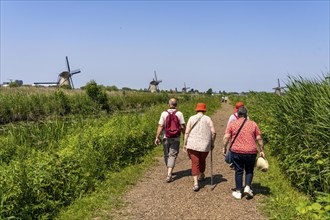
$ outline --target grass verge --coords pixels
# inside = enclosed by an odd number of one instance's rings
[[[157,147],[147,155],[141,158],[141,163],[130,166],[125,168],[119,172],[113,173],[109,173],[108,178],[97,186],[95,191],[81,198],[76,200],[73,204],[66,208],[62,210],[56,218],[57,220],[66,219],[74,220],[89,219],[95,219],[99,220],[104,219],[113,219],[113,214],[108,210],[117,209],[123,207],[124,203],[123,198],[124,193],[137,183],[137,182],[149,168],[155,165],[159,161],[155,158],[162,155],[162,147]]]
[[[266,173],[259,171],[255,172],[254,182],[258,185],[256,187],[260,194],[266,195],[263,199],[259,200],[259,210],[271,219],[281,220],[294,219],[304,220],[311,219],[315,219],[310,215],[300,215],[296,208],[300,205],[304,203],[309,202],[310,199],[305,194],[301,193],[295,188],[291,185],[288,179],[281,171],[276,158],[269,156],[267,158],[270,164],[269,169]],[[270,155],[266,151],[266,155]]]

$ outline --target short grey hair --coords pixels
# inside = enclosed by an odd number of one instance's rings
[[[239,118],[243,117],[247,117],[248,110],[247,109],[245,106],[242,106],[238,108],[237,113],[237,114]]]

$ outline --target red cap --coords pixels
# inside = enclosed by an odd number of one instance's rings
[[[245,105],[244,104],[243,102],[237,102],[235,107],[234,112],[237,112],[238,108]]]

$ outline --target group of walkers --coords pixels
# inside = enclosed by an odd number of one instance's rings
[[[155,140],[154,142],[157,146],[161,143],[160,138],[161,136],[164,150],[164,160],[167,167],[167,173],[166,182],[173,182],[173,170],[177,156],[178,156],[180,147],[180,134],[184,135],[183,151],[187,153],[191,161],[191,172],[193,179],[193,190],[197,192],[200,188],[199,183],[205,180],[206,159],[210,151],[212,152],[215,143],[216,133],[214,125],[210,117],[206,115],[206,103],[198,103],[195,108],[196,114],[190,117],[186,126],[183,113],[177,110],[177,99],[171,98],[168,103],[169,108],[161,113]],[[251,198],[254,196],[251,188],[255,163],[258,152],[260,152],[260,156],[264,157],[263,143],[260,130],[255,122],[250,120],[247,115],[248,113],[247,109],[242,102],[238,102],[235,107],[234,114],[230,116],[223,138],[223,153],[225,156],[230,149],[232,157],[232,165],[235,170],[235,183],[236,187],[232,194],[235,199],[240,199],[245,195]],[[243,189],[243,175],[245,171],[245,183]],[[259,149],[258,148],[256,142],[258,143]]]

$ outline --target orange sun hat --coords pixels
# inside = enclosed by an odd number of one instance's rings
[[[234,112],[236,113],[239,107],[244,106],[244,103],[242,102],[237,102],[235,106]]]
[[[198,112],[196,111],[201,111],[206,112],[206,104],[204,103],[198,103],[196,106],[196,107],[195,111]]]

